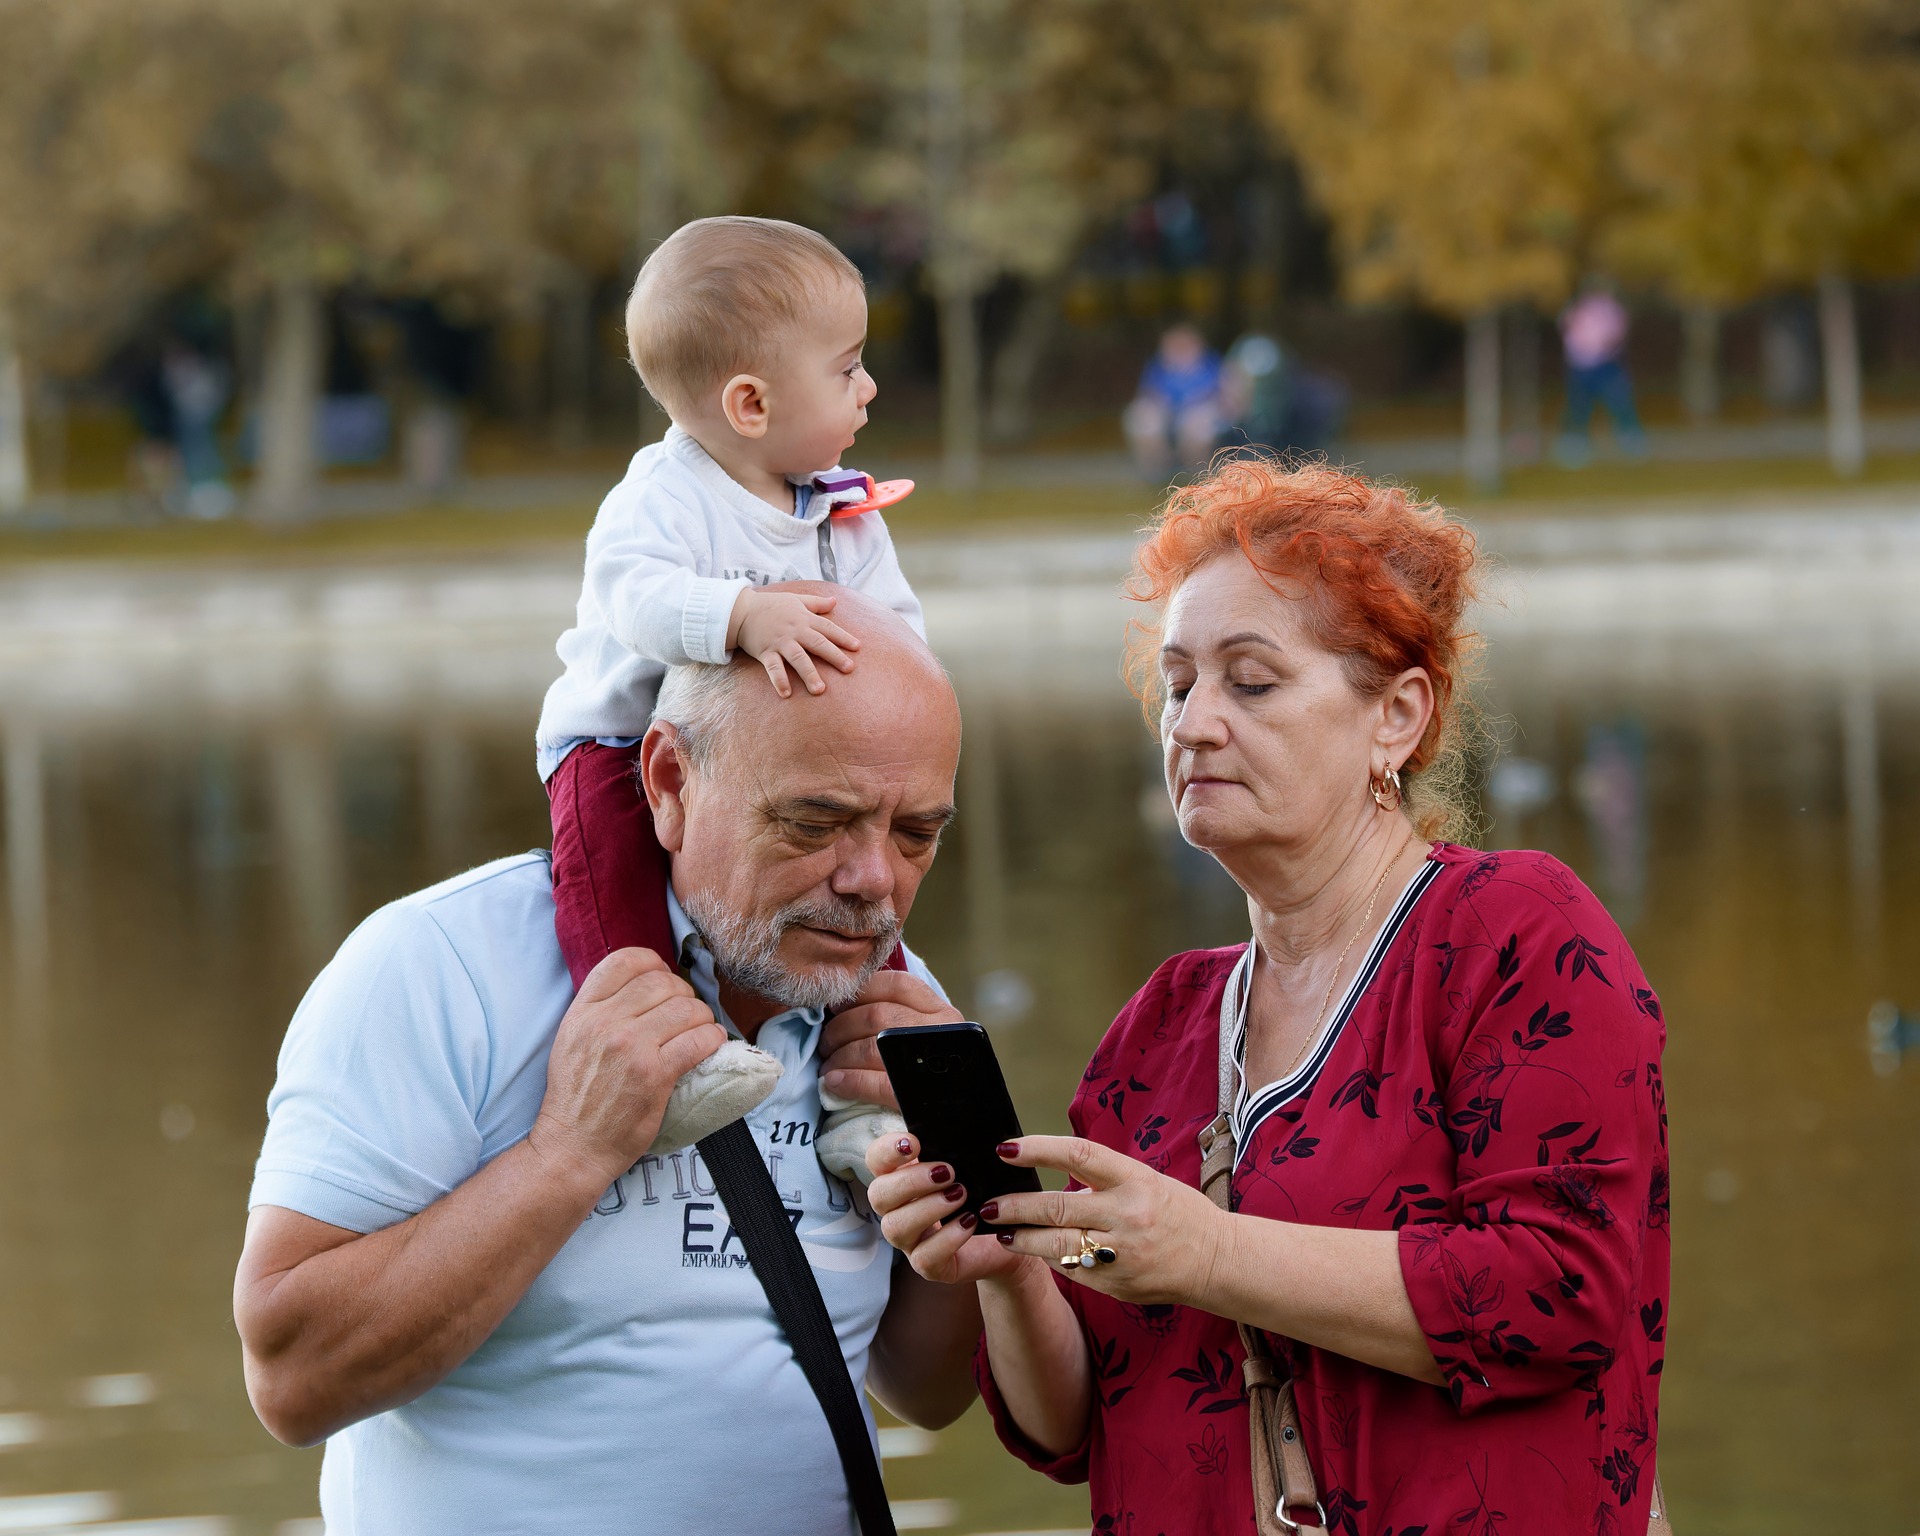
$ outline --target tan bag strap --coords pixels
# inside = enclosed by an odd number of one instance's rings
[[[1264,1333],[1243,1324],[1236,1324],[1245,1356],[1243,1375],[1250,1416],[1252,1476],[1257,1527],[1261,1536],[1293,1536],[1297,1531],[1324,1531],[1326,1519],[1300,1429],[1290,1378],[1280,1372]],[[1236,1152],[1231,1117],[1239,1077],[1234,1042],[1253,955],[1251,945],[1228,979],[1220,1009],[1218,1071],[1219,1113],[1198,1137],[1202,1161],[1201,1189],[1222,1210],[1231,1210],[1230,1191]]]
[[[1325,1530],[1326,1516],[1301,1433],[1291,1379],[1280,1376],[1264,1332],[1236,1323],[1245,1356],[1243,1372],[1249,1406],[1255,1512],[1259,1536],[1295,1536],[1295,1532]],[[1214,1120],[1199,1133],[1202,1190],[1220,1209],[1231,1211],[1231,1177],[1237,1154],[1232,1118],[1239,1077],[1234,1041],[1250,976],[1252,943],[1229,977],[1223,996],[1219,1021],[1219,1110]],[[1647,1536],[1672,1536],[1663,1489],[1655,1472]]]
[[[1326,1520],[1300,1430],[1290,1379],[1280,1374],[1264,1334],[1244,1324],[1236,1324],[1245,1355],[1243,1374],[1250,1415],[1252,1472],[1257,1526],[1261,1536],[1292,1536],[1298,1530],[1323,1530]],[[1203,1191],[1222,1209],[1229,1209],[1234,1143],[1229,1114],[1223,1111],[1200,1135]]]

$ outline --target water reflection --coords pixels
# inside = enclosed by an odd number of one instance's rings
[[[241,1389],[226,1296],[278,1038],[305,982],[351,924],[380,902],[477,861],[544,841],[546,818],[527,743],[546,642],[515,633],[457,659],[337,653],[293,662],[230,655],[220,685],[107,691],[111,709],[11,708],[4,721],[8,1027],[0,1035],[0,1493],[96,1497],[56,1520],[222,1516],[233,1533],[271,1532],[313,1514],[317,1455],[276,1448],[252,1420]],[[1868,1069],[1865,1018],[1882,997],[1920,1006],[1920,877],[1898,856],[1920,833],[1920,668],[1862,669],[1845,652],[1756,667],[1749,650],[1519,642],[1496,631],[1489,702],[1510,718],[1509,765],[1495,780],[1493,840],[1556,850],[1614,903],[1668,1007],[1674,1135],[1675,1314],[1662,1461],[1682,1526],[1690,1533],[1784,1531],[1818,1519],[1896,1535],[1920,1523],[1920,1473],[1909,1440],[1920,1415],[1920,1127],[1914,1058],[1882,1079]],[[1155,963],[1176,949],[1244,936],[1238,893],[1172,829],[1137,710],[1113,678],[1111,600],[1093,595],[1065,648],[1030,628],[948,648],[968,723],[960,823],[916,910],[911,935],[960,997],[993,1022],[1028,1125],[1053,1130],[1099,1030]],[[1071,1528],[1086,1506],[1001,1458],[976,1414],[940,1437],[891,1439],[894,1492],[956,1532]]]

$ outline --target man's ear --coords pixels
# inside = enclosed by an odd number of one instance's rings
[[[686,820],[684,797],[688,775],[678,750],[676,728],[669,723],[657,722],[649,726],[640,746],[640,780],[653,817],[656,839],[668,853],[679,853],[684,840]]]
[[[729,425],[740,436],[751,439],[763,438],[770,427],[766,384],[761,378],[748,374],[739,374],[729,379],[722,388],[720,399],[722,411]]]

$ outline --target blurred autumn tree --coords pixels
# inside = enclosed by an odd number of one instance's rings
[[[1148,193],[1204,172],[1241,185],[1276,130],[1332,225],[1347,293],[1358,302],[1409,298],[1460,318],[1467,328],[1468,465],[1483,485],[1500,474],[1500,312],[1553,310],[1596,263],[1660,285],[1701,315],[1765,291],[1814,284],[1821,297],[1836,464],[1858,463],[1860,436],[1851,282],[1913,269],[1920,166],[1912,0],[1220,0],[1206,7],[1123,0],[399,0],[0,0],[10,57],[34,61],[0,81],[0,510],[25,500],[25,399],[33,371],[81,368],[159,296],[189,282],[217,286],[258,337],[256,516],[284,520],[311,510],[327,296],[347,284],[436,297],[542,335],[561,433],[582,436],[597,294],[685,218],[732,208],[795,217],[835,230],[884,228],[891,260],[918,258],[940,313],[945,444],[956,481],[976,475],[982,438],[1019,435],[1065,279],[1091,239]],[[1021,297],[989,371],[981,339],[982,295],[997,286]]]
[[[944,442],[949,480],[965,486],[977,476],[982,436],[1013,441],[1025,431],[1034,383],[1070,270],[1092,233],[1150,191],[1166,169],[1179,123],[1196,109],[1249,102],[1251,75],[1234,50],[1237,2],[1197,10],[1144,0],[908,0],[863,8],[832,52],[863,105],[843,152],[821,166],[823,196],[835,187],[871,208],[892,210],[908,239],[920,245],[939,316]],[[983,377],[981,302],[986,291],[1004,282],[1019,292],[1019,303],[989,377]]]
[[[494,312],[552,293],[578,293],[580,271],[627,266],[635,248],[641,125],[633,84],[644,17],[614,0],[552,0],[537,9],[509,0],[110,0],[75,8],[50,0],[8,0],[9,48],[26,39],[43,67],[0,80],[0,168],[9,215],[0,245],[0,312],[40,321],[16,326],[19,347],[50,362],[111,336],[140,307],[187,279],[217,279],[238,308],[260,312],[259,455],[252,507],[266,521],[304,517],[313,503],[315,422],[325,358],[324,295],[352,278],[400,290],[469,291]]]
[[[1296,0],[1279,19],[1259,26],[1256,43],[1268,63],[1266,104],[1297,154],[1308,184],[1333,225],[1347,293],[1358,302],[1408,297],[1464,321],[1467,330],[1466,459],[1471,480],[1485,488],[1500,477],[1500,313],[1513,304],[1551,310],[1567,297],[1585,266],[1598,232],[1623,197],[1610,152],[1624,106],[1617,85],[1632,56],[1624,6],[1584,0]]]
[[[102,29],[92,11],[31,0],[4,0],[0,23],[11,58],[33,63],[0,71],[0,363],[0,513],[22,508],[27,490],[27,407],[35,365],[71,367],[90,359],[128,325],[156,290],[193,271],[202,242],[191,183],[192,126],[171,108],[178,89],[175,62],[156,42],[146,15],[129,7],[124,28]]]
[[[1920,15],[1899,0],[1684,0],[1643,10],[1637,18],[1639,60],[1622,141],[1622,161],[1639,197],[1609,231],[1608,252],[1623,271],[1658,283],[1689,309],[1687,373],[1696,405],[1709,404],[1717,312],[1765,293],[1813,286],[1818,294],[1831,463],[1840,474],[1858,474],[1865,457],[1859,354],[1852,285],[1857,278],[1910,275],[1920,252]]]

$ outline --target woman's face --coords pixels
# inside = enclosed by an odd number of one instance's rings
[[[1160,662],[1166,694],[1161,729],[1166,781],[1183,835],[1191,844],[1222,856],[1253,844],[1302,846],[1351,819],[1375,814],[1368,790],[1369,773],[1386,764],[1383,735],[1397,741],[1406,727],[1390,728],[1396,690],[1385,699],[1368,699],[1353,689],[1340,658],[1313,637],[1302,601],[1277,594],[1238,552],[1214,558],[1176,590],[1166,611]]]

